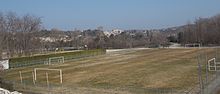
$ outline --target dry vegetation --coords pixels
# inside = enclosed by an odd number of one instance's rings
[[[116,92],[113,90],[120,90],[126,93],[130,92],[131,93],[140,93],[142,90],[152,88],[152,89],[157,88],[171,88],[177,90],[184,90],[189,89],[193,87],[198,83],[197,68],[197,61],[196,57],[198,53],[199,49],[194,48],[190,49],[154,49],[130,50],[126,50],[115,52],[108,52],[107,54],[99,56],[91,57],[86,58],[77,60],[74,62],[68,62],[64,64],[60,65],[53,65],[48,68],[63,69],[63,77],[64,81],[63,85],[70,87],[81,87],[77,90],[81,90],[84,92],[91,90],[101,91],[99,92],[105,91],[105,92],[109,91]],[[31,85],[32,77],[31,73],[34,67],[27,67],[29,68],[21,68],[8,70],[6,78],[9,80],[19,81],[19,75],[18,71],[23,71],[23,80],[28,81]],[[59,83],[58,73],[54,72],[49,72],[50,83],[57,84]],[[41,71],[43,72],[38,72],[39,77],[38,84],[41,83],[46,85],[45,79],[45,71]],[[42,64],[41,66],[34,66],[37,67],[49,67]],[[207,51],[211,51],[213,49],[207,49]]]

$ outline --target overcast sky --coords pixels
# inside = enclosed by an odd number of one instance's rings
[[[49,29],[53,28],[57,28],[65,30],[72,30],[75,28],[82,29],[86,29],[90,28],[93,29],[99,26],[103,26],[106,29],[113,29],[117,28],[122,29],[156,29],[177,26],[185,24],[190,21],[193,22],[196,18],[201,17],[208,17],[213,16],[220,13],[220,0],[1,0],[0,5],[0,12],[6,12],[10,11],[15,12],[19,15],[30,14],[40,17],[42,17],[42,21],[45,28]]]

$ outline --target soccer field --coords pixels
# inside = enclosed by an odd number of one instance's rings
[[[20,82],[20,78],[19,71],[23,72],[22,73],[22,80],[32,84],[32,80],[33,78],[32,73],[34,68],[43,68],[58,69],[62,69],[63,83],[63,87],[69,87],[67,88],[76,87],[80,89],[70,92],[79,92],[88,94],[90,92],[99,94],[102,93],[102,94],[120,93],[125,94],[132,93],[138,94],[143,93],[145,89],[173,89],[178,91],[182,91],[187,90],[194,87],[198,84],[198,76],[197,57],[199,50],[205,50],[209,52],[213,51],[214,49],[181,48],[175,49],[163,49],[129,49],[125,50],[108,52],[108,50],[106,54],[75,60],[74,62],[66,62],[63,64],[49,65],[42,65],[23,68],[19,68],[8,70],[5,78],[9,80]],[[50,86],[54,85],[52,84],[60,85],[59,72],[53,71],[39,71],[37,74],[38,79],[36,82],[36,84],[46,85],[46,79],[45,72],[49,73],[48,74],[48,78]]]

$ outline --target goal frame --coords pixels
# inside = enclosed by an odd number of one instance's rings
[[[41,71],[39,70],[44,71],[58,71],[59,72],[60,80],[60,84],[64,83],[63,82],[63,78],[62,69],[55,69],[41,68],[34,68],[34,73],[33,77],[34,75],[34,80],[37,81],[37,71]]]
[[[49,60],[48,60],[48,65],[50,65],[53,64],[51,62],[53,59],[57,59],[63,61],[61,63],[64,63],[64,56],[60,56],[60,57],[51,57],[51,58],[49,58]],[[59,62],[60,63],[60,62]]]
[[[183,45],[186,47],[184,48],[191,46],[193,47],[191,48],[197,48],[197,44],[199,49],[201,46],[201,44],[199,43],[189,43],[191,44],[187,44]]]
[[[213,59],[209,59],[208,62],[208,67],[209,71],[220,71],[220,70],[216,69],[219,68],[220,68],[220,62],[216,62],[216,58],[211,58]],[[211,63],[214,63],[214,65],[211,65]],[[215,69],[210,69],[213,68]]]
[[[216,61],[215,60],[217,59],[213,58],[208,60],[208,65],[209,71],[216,71],[217,66],[216,65]],[[214,65],[211,65],[212,62],[214,62]],[[210,68],[214,68],[214,70],[212,69]]]

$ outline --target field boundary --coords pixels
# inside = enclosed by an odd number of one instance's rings
[[[17,68],[31,66],[37,65],[48,64],[49,62],[49,58],[56,57],[64,56],[62,57],[64,57],[64,61],[67,62],[74,61],[72,60],[83,58],[92,56],[101,55],[106,53],[106,50],[104,49],[98,49],[94,50],[90,50],[78,51],[73,52],[61,53],[56,54],[44,55],[35,56],[29,57],[13,58],[9,59],[9,66],[10,70],[12,68]]]

